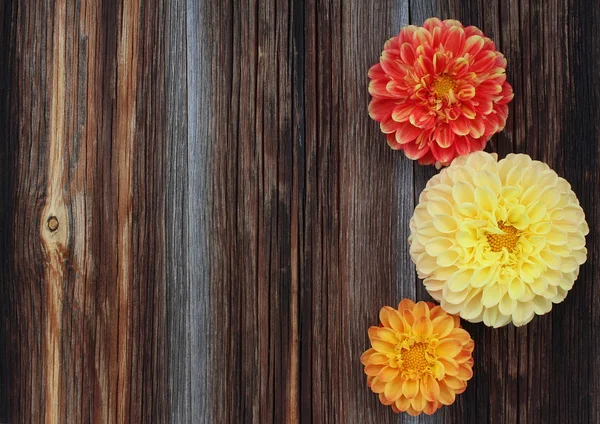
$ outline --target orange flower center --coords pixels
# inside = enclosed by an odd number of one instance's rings
[[[457,85],[453,78],[449,76],[445,75],[439,75],[434,81],[432,85],[432,89],[437,98],[440,99],[446,96],[451,90],[455,89]]]
[[[402,363],[403,367],[402,371],[415,372],[424,372],[429,365],[425,355],[428,345],[427,343],[421,342],[412,345],[407,351],[403,351],[401,354]]]
[[[504,222],[500,221],[496,224],[498,224],[498,228],[504,232],[503,234],[497,234],[489,233],[486,235],[487,239],[492,251],[497,252],[501,252],[503,247],[507,249],[510,253],[513,251],[520,237],[520,233],[514,226],[504,225]]]

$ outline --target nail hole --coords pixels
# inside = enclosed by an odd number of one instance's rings
[[[57,230],[59,226],[59,222],[58,219],[54,216],[53,216],[48,219],[47,224],[50,231],[53,232]]]

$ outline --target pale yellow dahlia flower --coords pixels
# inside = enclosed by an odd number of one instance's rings
[[[532,160],[527,154],[511,154],[497,162],[497,155],[477,152],[454,160],[451,165],[429,180],[421,195],[410,224],[411,234],[409,238],[411,257],[428,291],[446,311],[472,322],[484,322],[487,326],[500,327],[512,321],[517,327],[531,321],[535,314],[541,315],[550,311],[553,304],[563,301],[578,275],[580,266],[586,259],[585,235],[589,232],[583,211],[568,182],[542,162]]]
[[[369,387],[376,393],[383,404],[391,406],[394,412],[406,412],[414,416],[423,412],[430,415],[443,405],[451,405],[455,400],[455,396],[466,389],[468,380],[473,376],[472,368],[474,343],[468,332],[461,328],[459,318],[447,314],[441,307],[429,302],[415,302],[404,298],[397,309],[387,306],[380,310],[380,327],[373,326],[368,330],[372,347],[365,352],[361,358]]]

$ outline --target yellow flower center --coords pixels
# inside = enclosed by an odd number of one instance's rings
[[[432,89],[437,98],[440,99],[447,95],[451,90],[455,89],[457,85],[453,78],[449,76],[445,75],[441,75],[435,79],[432,85]]]
[[[498,234],[488,233],[486,236],[489,244],[493,252],[501,252],[503,247],[507,249],[508,252],[512,252],[516,246],[521,234],[515,227],[508,225],[504,225],[504,222],[501,221],[497,223],[499,229],[503,231],[503,234]]]
[[[403,368],[402,371],[415,372],[425,372],[429,364],[425,355],[428,345],[428,343],[421,342],[413,344],[407,351],[402,351],[401,356]]]

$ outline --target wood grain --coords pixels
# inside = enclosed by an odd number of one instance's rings
[[[195,423],[257,422],[374,423],[596,423],[600,422],[600,235],[596,223],[600,222],[600,95],[596,70],[600,68],[600,5],[590,0],[468,0],[335,0],[145,0],[8,0],[0,3],[0,172],[0,416],[0,422],[154,422]],[[475,341],[475,376],[457,402],[430,417],[396,416],[368,390],[359,357],[368,346],[367,328],[377,323],[379,309],[403,298],[429,299],[408,255],[408,224],[419,194],[436,169],[420,166],[388,148],[377,124],[368,117],[368,68],[378,60],[384,42],[409,23],[419,25],[428,17],[455,18],[484,30],[508,59],[508,79],[516,91],[505,130],[493,138],[486,149],[500,153],[523,152],[546,162],[573,185],[590,223],[587,261],[565,302],[523,328],[492,329],[466,323]]]

